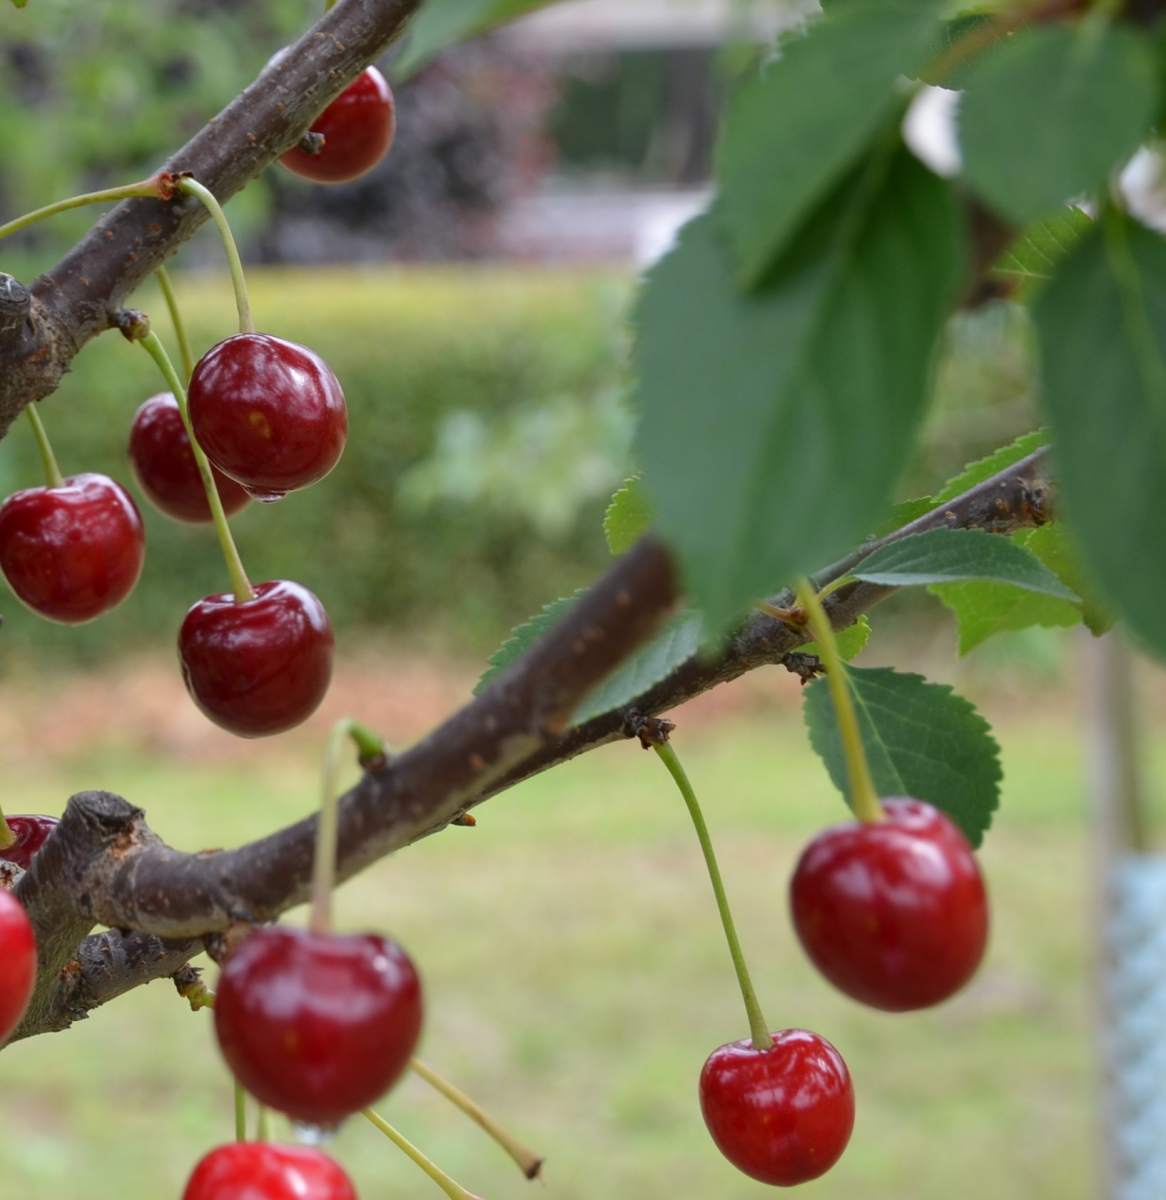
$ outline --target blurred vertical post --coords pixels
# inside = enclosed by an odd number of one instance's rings
[[[1104,1137],[1104,1194],[1111,1200],[1162,1200],[1166,1195],[1166,856],[1151,853],[1139,752],[1139,722],[1131,651],[1113,634],[1089,641],[1087,677],[1091,789],[1097,830],[1100,931],[1099,1039]]]

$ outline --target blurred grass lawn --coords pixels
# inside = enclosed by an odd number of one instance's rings
[[[425,973],[429,1005],[423,1055],[498,1113],[548,1158],[544,1184],[526,1185],[496,1147],[412,1078],[381,1105],[385,1114],[472,1190],[491,1199],[529,1194],[553,1200],[747,1198],[772,1194],[724,1164],[704,1133],[694,1093],[702,1059],[717,1043],[746,1034],[743,1015],[688,818],[661,766],[629,744],[605,749],[528,783],[479,810],[479,828],[450,830],[373,869],[340,892],[340,927],[388,929],[409,947]],[[1091,892],[1078,740],[1066,715],[996,716],[1006,767],[1004,804],[983,853],[996,909],[991,955],[971,989],[936,1012],[897,1018],[866,1011],[829,991],[800,956],[787,921],[783,889],[798,846],[842,809],[789,708],[688,729],[678,744],[705,802],[766,1012],[774,1026],[806,1025],[827,1035],[844,1052],[856,1081],[859,1114],[851,1146],[836,1170],[801,1194],[874,1200],[979,1197],[1071,1200],[1093,1194],[1093,1108],[1088,961]],[[107,1007],[69,1033],[16,1045],[3,1054],[0,1118],[6,1131],[5,1196],[39,1200],[84,1194],[87,1200],[175,1198],[195,1157],[231,1133],[231,1092],[205,1014],[192,1015],[165,984],[156,984]],[[7,771],[7,802],[52,812],[76,786],[110,786],[148,807],[154,828],[175,845],[233,844],[302,814],[313,804],[315,769],[307,759],[266,756],[241,765],[175,765],[88,753]],[[364,1200],[438,1194],[372,1127],[357,1119],[344,1129],[334,1150],[351,1170]]]

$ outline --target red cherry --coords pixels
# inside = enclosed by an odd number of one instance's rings
[[[157,508],[174,519],[185,522],[207,523],[212,519],[204,488],[176,400],[170,393],[161,393],[146,400],[138,409],[132,423],[129,444],[129,458],[140,486]],[[249,496],[240,485],[212,466],[212,471],[225,513],[230,515],[249,503]]]
[[[378,164],[390,148],[395,132],[395,106],[392,92],[382,74],[370,65],[317,117],[310,132],[322,134],[325,140],[320,152],[313,154],[295,146],[281,157],[281,162],[294,173],[311,180],[323,183],[345,183],[360,177]]]
[[[0,850],[0,860],[11,862],[27,870],[33,857],[56,827],[58,823],[58,818],[45,815],[13,815],[6,818],[8,825],[16,839],[12,845]]]
[[[854,1120],[854,1096],[850,1075],[842,1057],[827,1040],[807,1030],[793,1029],[775,1033],[773,1046],[758,1051],[748,1039],[722,1045],[710,1055],[701,1072],[699,1090],[702,1114],[713,1140],[727,1159],[745,1174],[770,1185],[791,1186],[819,1177],[839,1159],[849,1140]]]
[[[207,1154],[193,1170],[183,1194],[183,1200],[357,1200],[356,1192],[349,1178],[338,1164],[316,1149],[263,1142],[242,1142],[221,1146]]]
[[[307,486],[326,476],[341,456],[347,436],[347,410],[341,386],[326,362],[306,348],[267,334],[240,333],[218,343],[198,361],[189,384],[189,411],[196,438],[213,464],[253,493],[270,499]]]
[[[82,474],[66,478],[60,487],[33,487],[10,495],[0,507],[0,567],[17,596],[29,607],[48,619],[64,623],[84,623],[115,607],[131,592],[139,576],[144,558],[144,532],[140,516],[132,499],[116,482],[101,474]]]
[[[823,831],[803,852],[790,883],[790,899],[794,926],[809,957],[829,980],[852,998],[888,1011],[906,1011],[939,1003],[957,991],[975,972],[986,946],[989,920],[985,887],[971,847],[960,830],[943,813],[918,800],[898,798],[882,801],[887,816],[879,822],[848,822]]]
[[[32,993],[36,976],[37,950],[34,932],[23,906],[9,892],[0,890],[0,1042],[6,1040],[20,1022]]]
[[[258,929],[232,954],[220,976],[214,1011],[216,1034],[226,1062],[245,1089],[265,1104],[306,1123],[328,1128],[377,1100],[405,1070],[418,1039],[422,1022],[421,982],[409,958],[399,946],[382,936],[321,934],[279,926]]]
[[[330,622],[321,601],[307,588],[287,580],[258,584],[253,599],[239,603],[230,593],[208,596],[191,606],[180,628],[178,644],[181,669],[188,692],[203,714],[223,728],[245,738],[279,733],[300,724],[317,708],[330,683],[334,638]]]

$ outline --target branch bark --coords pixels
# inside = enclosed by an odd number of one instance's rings
[[[207,220],[206,209],[194,198],[171,201],[136,199],[122,202],[98,222],[62,261],[30,286],[31,302],[16,321],[8,320],[0,293],[0,439],[24,406],[52,394],[77,353],[91,338],[112,327],[113,314],[142,282]],[[165,170],[190,172],[223,203],[302,137],[316,117],[368,63],[382,53],[399,34],[422,0],[342,0],[199,132],[165,164]]]
[[[369,773],[340,801],[339,879],[347,879],[375,860],[441,828],[476,804],[523,779],[598,746],[632,735],[637,717],[655,715],[754,668],[779,662],[809,638],[806,631],[757,613],[746,621],[717,660],[691,659],[625,707],[571,728],[569,714],[594,686],[657,630],[679,601],[679,585],[670,556],[657,541],[645,537],[550,631],[502,677],[421,742],[375,773]],[[105,792],[74,796],[59,826],[18,886],[38,931],[49,931],[71,901],[77,908],[69,936],[98,922],[135,933],[98,946],[90,937],[77,955],[52,933],[57,947],[18,1037],[62,1028],[80,1013],[141,983],[173,973],[187,949],[192,957],[201,937],[243,921],[268,920],[307,898],[315,836],[314,816],[236,850],[190,855],[167,847],[147,828],[142,811]],[[863,555],[878,546],[934,527],[977,528],[1003,533],[1049,520],[1052,491],[1043,449],[888,536],[866,544],[816,576],[819,586],[843,578]],[[836,629],[850,624],[895,589],[855,582],[836,588],[825,602]]]

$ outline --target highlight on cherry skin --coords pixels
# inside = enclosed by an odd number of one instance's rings
[[[710,1055],[700,1074],[699,1095],[703,1119],[717,1147],[734,1166],[754,1179],[776,1186],[793,1186],[819,1177],[833,1166],[845,1150],[853,1128],[855,1109],[852,1080],[842,1056],[824,1037],[804,1029],[788,1029],[773,1034],[773,1045],[758,1050],[749,1039],[724,1044]]]
[[[395,101],[389,85],[377,68],[369,66],[324,110],[312,125],[310,133],[323,135],[324,143],[315,154],[297,145],[280,157],[282,164],[294,173],[315,182],[333,184],[349,182],[363,176],[383,159],[391,146],[395,132]]]
[[[23,869],[27,870],[34,856],[59,823],[59,819],[53,816],[36,814],[7,815],[6,822],[15,837],[15,841],[9,846],[0,850],[0,860],[13,863]]]
[[[172,519],[190,523],[210,523],[212,516],[203,483],[177,403],[173,395],[167,392],[152,396],[139,407],[132,422],[128,448],[128,455],[137,481],[154,506]],[[224,511],[228,516],[238,511],[249,502],[250,497],[242,486],[212,466],[212,472]]]
[[[423,1015],[421,980],[402,947],[382,936],[318,933],[282,926],[255,929],[232,954],[220,974],[213,1018],[219,1045],[229,1068],[245,1089],[264,1104],[306,1124],[328,1129],[376,1101],[405,1072],[420,1035]]]
[[[270,501],[319,481],[331,471],[343,452],[348,430],[346,401],[338,379],[324,361],[310,349],[268,334],[240,333],[217,343],[197,362],[189,384],[189,413],[194,434],[211,463],[259,500]]]
[[[256,586],[251,600],[239,601],[229,592],[204,597],[189,609],[180,628],[178,642],[181,671],[188,692],[201,711],[215,724],[241,737],[269,736],[297,726],[315,711],[327,691],[331,677],[334,642],[332,626],[322,603],[309,589],[290,581],[269,581]]]
[[[218,1147],[209,1153],[197,1164],[185,1187],[182,1200],[333,1200],[357,1200],[356,1192],[348,1176],[336,1162],[316,1149],[268,1142],[237,1142]]]
[[[790,903],[793,923],[804,950],[822,973],[843,992],[860,1002],[889,1011],[908,1011],[940,1003],[961,988],[976,971],[988,942],[989,914],[986,889],[971,846],[957,826],[934,806],[907,797],[884,800],[885,819],[875,822],[851,821],[823,831],[803,851],[790,882]]]
[[[25,1012],[35,984],[37,964],[37,951],[35,935],[25,909],[11,893],[0,888],[0,1043],[7,1039],[18,1025]]]
[[[13,493],[0,506],[0,568],[19,599],[37,614],[58,623],[77,624],[87,622],[112,609],[129,595],[139,578],[145,555],[144,529],[135,502],[121,486],[105,475],[87,473],[66,477],[60,487],[38,486]]]

